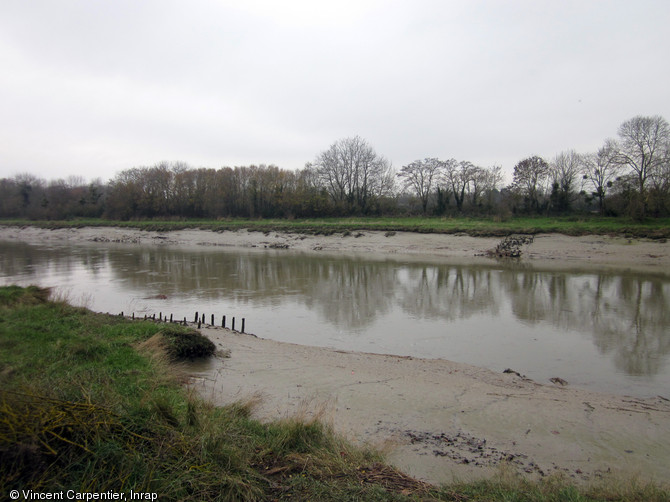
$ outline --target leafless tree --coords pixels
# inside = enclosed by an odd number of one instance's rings
[[[443,166],[443,162],[436,158],[426,158],[422,160],[417,160],[405,166],[403,166],[397,176],[402,179],[404,188],[413,190],[421,202],[423,214],[427,214],[427,207],[430,195],[438,179],[441,170]]]
[[[460,213],[463,209],[463,204],[473,176],[475,172],[475,167],[470,161],[461,161],[459,162],[452,158],[444,162],[444,178],[446,183],[453,193],[457,208]]]
[[[480,204],[482,195],[497,189],[502,182],[503,178],[501,166],[493,166],[489,168],[483,168],[475,165],[471,172],[471,175],[469,187],[469,192],[471,199],[472,205],[476,207]]]
[[[550,165],[550,175],[552,183],[552,194],[557,211],[565,211],[569,210],[574,192],[575,184],[579,177],[582,165],[582,160],[580,155],[574,150],[568,150],[559,153],[555,156]]]
[[[660,160],[653,170],[649,178],[650,198],[650,204],[653,210],[660,213],[667,213],[670,208],[670,144],[666,143],[662,156]]]
[[[338,140],[327,150],[318,155],[314,165],[320,181],[336,203],[345,205],[349,210],[356,210],[365,213],[372,199],[391,193],[393,186],[393,178],[391,164],[386,158],[377,154],[373,148],[362,138],[356,137]]]
[[[617,160],[621,164],[629,167],[636,176],[641,197],[645,203],[645,184],[650,177],[663,170],[664,166],[668,161],[670,146],[670,125],[662,116],[637,116],[622,123],[618,132],[620,138],[619,149],[617,153]]]
[[[518,162],[514,169],[512,188],[524,197],[528,208],[535,212],[540,212],[540,200],[546,190],[544,186],[549,174],[549,166],[545,160],[538,156],[533,156]]]
[[[612,187],[614,181],[621,170],[621,166],[617,161],[617,154],[619,147],[615,140],[609,138],[603,146],[595,153],[587,154],[582,156],[583,179],[592,186],[592,195],[598,198],[599,210],[600,214],[604,214],[605,210],[605,199],[608,189]]]

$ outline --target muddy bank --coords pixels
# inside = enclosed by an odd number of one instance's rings
[[[182,230],[171,232],[158,232],[133,229],[90,227],[71,229],[44,229],[33,227],[0,227],[0,239],[14,239],[29,242],[88,242],[189,247],[218,246],[253,249],[273,248],[309,252],[375,255],[397,255],[448,259],[453,261],[492,260],[485,255],[500,242],[499,238],[436,234],[421,234],[406,232],[388,232],[366,231],[325,236],[290,233],[235,231]],[[532,243],[522,246],[520,260],[558,268],[580,266],[593,268],[612,267],[667,273],[670,268],[670,241],[603,236],[567,236],[559,234],[541,234],[534,236]]]
[[[283,343],[208,327],[202,331],[222,348],[230,351],[230,358],[214,360],[192,368],[196,375],[193,385],[203,396],[217,404],[260,398],[255,414],[262,419],[274,419],[293,415],[308,416],[318,415],[338,431],[356,441],[370,443],[385,450],[391,463],[413,476],[435,483],[490,476],[501,464],[508,464],[525,474],[538,477],[559,473],[580,482],[607,477],[636,476],[661,482],[666,479],[670,468],[670,401],[662,397],[641,399],[594,393],[558,384],[541,385],[514,373],[496,373],[486,369],[447,361],[349,352]]]
[[[622,475],[664,481],[670,468],[670,396],[640,399],[587,392],[567,385],[533,382],[513,372],[501,373],[449,361],[367,354],[287,344],[233,333],[222,329],[205,329],[205,333],[221,347],[230,350],[230,358],[213,360],[208,367],[194,368],[199,374],[192,384],[203,396],[219,404],[262,396],[256,412],[260,419],[274,419],[296,414],[319,415],[345,436],[386,449],[390,461],[411,475],[433,482],[488,476],[505,463],[527,475],[537,477],[560,473],[579,481]],[[216,246],[253,250],[269,248],[306,252],[415,257],[420,260],[489,261],[486,252],[496,246],[501,239],[450,235],[372,232],[326,236],[249,232],[218,232],[189,230],[165,233],[109,228],[44,230],[36,228],[0,227],[0,238],[31,242],[112,243],[116,245],[193,247]],[[523,246],[520,262],[545,266],[597,268],[613,267],[667,274],[670,269],[670,243],[598,236],[572,237],[552,234],[535,236],[533,242]]]

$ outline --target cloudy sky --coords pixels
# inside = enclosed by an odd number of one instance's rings
[[[593,151],[616,133],[620,123],[636,115],[661,115],[670,121],[670,1],[526,0],[378,0],[297,1],[283,0],[0,0],[0,178],[27,172],[50,180],[74,175],[108,180],[121,170],[166,161],[183,161],[194,167],[215,167],[271,163],[287,169],[301,168],[337,139],[360,135],[398,168],[418,158],[435,157],[468,160],[482,166],[501,165],[508,174],[519,160],[535,153],[549,159],[562,150]]]

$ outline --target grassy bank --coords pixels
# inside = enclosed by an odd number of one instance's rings
[[[255,231],[283,231],[301,233],[320,233],[325,234],[339,232],[368,230],[387,231],[405,231],[427,233],[463,233],[474,236],[503,236],[513,233],[535,234],[540,233],[561,233],[569,235],[602,234],[624,235],[632,237],[670,238],[670,218],[649,219],[643,222],[638,222],[624,218],[589,217],[518,217],[502,220],[498,218],[422,218],[414,217],[392,218],[387,217],[373,218],[344,218],[298,219],[246,219],[242,218],[222,220],[174,220],[117,221],[96,219],[85,219],[58,221],[1,220],[0,225],[30,225],[48,228],[73,228],[87,226],[109,226],[135,228],[147,230],[164,231],[199,228],[216,231],[248,229]]]
[[[72,491],[156,493],[159,500],[442,500],[460,501],[497,500],[519,501],[668,500],[670,493],[650,485],[641,487],[630,484],[617,488],[578,488],[556,478],[540,483],[527,482],[513,474],[485,482],[435,487],[414,480],[383,464],[378,454],[350,445],[318,421],[291,420],[262,424],[250,418],[253,403],[239,403],[221,408],[213,407],[190,393],[183,385],[185,377],[176,362],[183,355],[212,353],[213,346],[186,328],[150,322],[135,322],[90,312],[49,298],[49,291],[37,288],[0,287],[0,492],[5,496],[11,489],[44,492]]]

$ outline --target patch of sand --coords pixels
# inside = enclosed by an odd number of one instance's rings
[[[292,233],[260,232],[243,230],[216,232],[204,230],[182,230],[170,232],[159,232],[113,227],[91,227],[52,230],[33,227],[12,227],[0,226],[0,239],[14,239],[29,242],[89,242],[188,247],[207,246],[220,246],[251,249],[272,248],[322,253],[329,252],[367,255],[393,255],[414,256],[421,259],[432,258],[468,261],[479,260],[491,260],[484,255],[498,244],[499,238],[472,237],[464,234],[423,234],[407,232],[394,232],[391,236],[388,232],[370,231],[354,232],[346,236],[335,234],[329,236]],[[524,246],[521,261],[545,266],[566,267],[583,266],[591,268],[612,267],[667,273],[670,268],[670,244],[667,240],[629,239],[618,236],[567,236],[559,234],[540,234],[535,236],[532,244]]]
[[[385,448],[390,462],[410,475],[434,483],[473,479],[491,475],[501,463],[509,463],[523,473],[538,476],[560,473],[579,481],[609,476],[634,476],[660,482],[666,480],[670,466],[670,401],[661,397],[641,399],[600,394],[558,385],[541,385],[512,373],[497,373],[477,367],[446,361],[349,352],[277,342],[218,328],[202,328],[203,332],[220,347],[230,351],[230,357],[193,365],[194,387],[206,398],[217,404],[248,400],[258,394],[262,398],[255,412],[260,420],[319,414],[339,432],[353,440]]]

